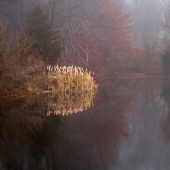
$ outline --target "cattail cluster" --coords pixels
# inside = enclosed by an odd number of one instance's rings
[[[48,73],[53,75],[57,73],[62,74],[69,74],[77,76],[82,76],[88,74],[90,76],[94,76],[94,71],[93,74],[90,70],[88,73],[87,69],[87,67],[85,71],[84,69],[80,67],[76,67],[75,65],[75,68],[72,64],[72,66],[65,66],[61,67],[61,66],[59,67],[58,65],[54,65],[54,66],[49,65],[48,67],[47,65],[47,69]]]
[[[87,68],[85,71],[83,68],[74,66],[66,66],[60,67],[57,65],[53,66],[49,65],[48,67],[47,65],[48,77],[48,90],[49,90],[55,93],[56,92],[64,91],[67,92],[76,92],[91,91],[96,89],[97,88],[97,84],[95,82],[93,78],[94,75],[95,74],[90,71],[88,73]]]

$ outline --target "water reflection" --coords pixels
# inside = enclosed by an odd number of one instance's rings
[[[129,170],[152,169],[157,170],[161,169],[162,170],[168,170],[170,165],[170,160],[169,162],[170,154],[170,148],[168,143],[166,144],[163,136],[164,134],[161,127],[162,121],[167,113],[164,109],[164,101],[161,96],[162,89],[161,85],[161,81],[158,79],[145,79],[143,83],[138,90],[140,94],[139,100],[131,114],[129,121],[130,125],[129,138],[121,141],[121,147],[119,150],[120,157],[119,162],[116,162],[116,166],[123,170]]]
[[[71,114],[84,111],[85,109],[86,111],[88,107],[89,109],[93,104],[93,100],[95,96],[95,91],[89,91],[91,92],[73,93],[70,95],[65,93],[59,94],[61,95],[55,94],[51,96],[48,96],[48,109],[47,116],[51,115],[52,114],[56,115],[60,114],[64,116],[65,115]]]
[[[100,84],[99,89],[99,93],[96,97],[94,101],[94,107],[92,107],[85,112],[77,114],[74,114],[68,117],[64,117],[64,123],[63,127],[64,133],[64,138],[63,142],[59,143],[54,150],[55,156],[61,158],[54,165],[53,169],[76,169],[89,170],[100,169],[104,170],[109,168],[111,157],[111,153],[116,155],[121,143],[121,140],[123,137],[128,138],[129,134],[128,116],[128,112],[133,108],[133,103],[136,99],[135,94],[133,90],[132,82],[126,82],[128,81],[120,82],[118,81],[114,82],[107,80],[108,82],[105,81],[105,84]]]
[[[60,127],[61,123],[61,119],[57,116],[52,116],[44,118],[38,115],[36,116],[30,116],[23,110],[23,106],[25,103],[25,99],[23,98],[21,99],[11,99],[10,101],[5,99],[1,99],[0,110],[0,163],[0,167],[6,169],[35,169],[39,167],[44,167],[40,163],[43,158],[43,156],[47,154],[49,147],[54,144],[57,140],[60,135],[61,137],[61,131]]]
[[[163,102],[164,106],[163,104],[164,108],[164,112],[166,113],[164,117],[163,116],[162,125],[162,129],[164,133],[163,132],[164,138],[168,141],[170,141],[170,80],[168,79],[163,79],[162,81],[162,85],[161,98],[163,99],[164,103]]]
[[[81,112],[86,110],[95,104],[92,103],[96,92],[94,91],[90,91],[92,92],[85,92],[81,93],[77,92],[78,93],[73,93],[70,95],[66,93],[52,94],[51,93],[47,94],[33,95],[27,97],[23,109],[30,115],[39,115],[43,116],[58,115],[67,116],[70,114]]]
[[[36,169],[42,169],[46,170],[51,169],[56,170],[60,169],[65,170],[112,170],[139,170],[143,169],[168,170],[170,166],[170,130],[169,126],[170,116],[170,97],[169,93],[170,85],[170,81],[157,79],[127,79],[117,80],[106,79],[99,82],[99,91],[95,98],[91,96],[80,96],[76,101],[74,95],[72,99],[64,95],[59,97],[47,94],[43,95],[33,96],[9,102],[1,101],[0,124],[0,156],[1,164],[6,170],[13,169],[29,170]],[[68,116],[54,115],[60,107],[60,113],[66,108],[73,108],[72,103],[78,108],[83,102],[88,104],[82,104],[82,109],[91,104],[93,98],[94,106],[87,109],[79,110],[78,114],[69,114]],[[47,117],[49,112],[52,113]]]

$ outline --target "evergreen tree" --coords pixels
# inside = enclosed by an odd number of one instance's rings
[[[28,16],[28,20],[26,24],[26,30],[29,36],[34,37],[36,41],[34,44],[33,48],[33,52],[42,56],[43,60],[45,61],[49,60],[52,63],[56,62],[56,61],[61,55],[63,49],[62,42],[63,44],[63,40],[60,31],[57,29],[50,23],[49,18],[49,14],[45,12],[41,6],[37,6],[34,10],[30,12]]]

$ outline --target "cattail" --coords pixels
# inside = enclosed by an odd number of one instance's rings
[[[91,75],[93,75],[95,74],[90,71],[90,72],[87,71],[87,67],[85,72],[84,69],[80,67],[68,66],[59,67],[58,65],[54,65],[53,68],[50,64],[48,67],[47,65],[48,75],[48,79],[50,80],[48,84],[49,87],[47,88],[52,89],[52,93],[53,92],[59,91],[57,92],[63,91],[63,92],[76,90],[77,91],[81,92],[86,91],[96,91],[94,90],[98,87],[97,86]]]

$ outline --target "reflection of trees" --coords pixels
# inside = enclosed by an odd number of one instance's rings
[[[48,109],[49,94],[44,96],[45,95],[27,97],[19,107],[20,108],[11,108],[8,110],[1,109],[1,120],[4,119],[4,123],[0,129],[4,138],[0,137],[0,151],[3,164],[9,169],[16,167],[16,169],[23,169],[24,166],[26,170],[35,169],[40,169],[40,168],[57,170],[58,169],[68,170],[82,169],[80,170],[109,169],[107,166],[109,159],[110,161],[114,153],[117,157],[118,151],[122,137],[128,137],[129,129],[127,112],[131,110],[135,98],[135,94],[133,90],[132,82],[124,80],[123,81],[109,80],[99,84],[99,92],[94,100],[94,106],[78,114],[71,114],[68,116],[55,116],[51,115],[46,117],[45,114]],[[63,124],[62,125],[63,136],[59,141],[56,137],[58,133],[60,119],[62,119]],[[52,103],[56,103],[59,99],[51,97]],[[7,131],[10,135],[5,135]],[[57,108],[59,103],[57,103]]]
[[[29,169],[37,164],[39,159],[47,153],[48,149],[56,140],[59,134],[59,129],[61,122],[59,116],[51,116],[42,118],[38,116],[28,116],[22,109],[22,105],[8,109],[8,108],[3,106],[6,104],[8,105],[9,100],[0,104],[0,109],[1,107],[0,114],[0,158],[2,165],[8,169],[14,169],[12,168],[20,169],[18,168],[26,165],[24,164],[29,164],[29,159],[36,158],[37,161],[31,163],[31,165],[27,165]],[[18,100],[15,99],[11,104],[14,102],[16,104]],[[25,101],[23,99],[18,101]]]
[[[52,158],[55,163],[55,157],[52,150],[49,148],[54,145],[54,141],[56,142],[59,132],[60,121],[61,117],[55,115],[58,109],[62,115],[68,115],[68,113],[74,113],[82,111],[86,109],[91,106],[94,97],[94,93],[74,93],[70,96],[64,93],[58,95],[48,94],[44,94],[27,96],[26,98],[2,101],[0,103],[1,107],[0,118],[0,149],[0,155],[3,165],[9,169],[16,167],[24,166],[30,162],[31,166],[27,168],[33,168],[41,167],[43,163],[42,156],[44,156],[46,160],[46,166],[51,166],[50,162]],[[67,112],[67,114],[64,114],[64,108]],[[36,158],[36,162],[34,159],[31,158]]]
[[[167,115],[166,118],[164,118],[162,126],[164,134],[165,140],[166,138],[169,142],[170,140],[170,80],[166,78],[167,79],[163,79],[162,82],[162,89],[161,96],[164,100],[164,108],[166,113],[167,111]]]
[[[90,92],[81,92],[67,93],[69,94],[62,92],[64,93],[50,94],[45,94],[28,96],[24,105],[23,109],[27,114],[31,115],[40,116],[44,116],[57,115],[61,114],[62,115],[66,115],[84,111],[85,110],[93,105],[93,101],[96,92],[92,91]]]
[[[119,145],[122,137],[128,137],[128,117],[127,113],[132,107],[132,103],[135,99],[135,95],[132,91],[132,89],[127,82],[112,82],[108,82],[106,86],[102,84],[99,84],[99,93],[96,97],[94,101],[95,105],[84,113],[74,114],[68,117],[64,117],[64,139],[61,143],[57,144],[54,148],[54,153],[55,157],[60,157],[59,161],[54,163],[53,169],[80,169],[84,170],[97,169],[107,169],[106,165],[111,151],[117,152],[115,147]]]
[[[164,101],[160,99],[161,82],[160,79],[156,79],[152,78],[153,79],[142,79],[141,84],[137,90],[140,95],[137,103],[134,109],[129,118],[130,127],[129,134],[129,138],[122,140],[121,144],[121,148],[119,150],[119,154],[121,155],[121,159],[117,161],[114,165],[117,169],[126,170],[131,170],[152,169],[156,170],[165,169],[163,170],[169,169],[170,163],[169,161],[170,157],[170,144],[166,145],[162,137],[162,132],[160,128],[160,123],[163,118],[164,120]]]
[[[0,128],[4,139],[0,138],[0,143],[3,149],[0,152],[2,156],[2,162],[7,165],[16,166],[19,170],[20,163],[25,165],[28,163],[32,169],[37,169],[34,167],[39,167],[43,164],[44,169],[68,169],[72,170],[79,169],[105,169],[110,151],[120,144],[121,139],[123,136],[128,137],[128,125],[127,121],[128,117],[126,113],[131,107],[134,100],[134,95],[131,90],[130,84],[123,82],[107,82],[107,84],[101,84],[99,87],[99,92],[94,101],[95,105],[84,112],[77,114],[73,114],[68,116],[60,117],[64,122],[62,130],[64,133],[62,138],[57,143],[53,142],[58,133],[59,117],[55,116],[49,116],[45,117],[45,114],[48,109],[49,97],[51,97],[50,103],[55,104],[57,108],[63,103],[63,107],[67,106],[70,100],[65,97],[67,96],[61,96],[63,102],[60,103],[59,97],[47,95],[33,96],[27,97],[26,102],[21,105],[20,108],[23,112],[19,112],[16,108],[9,111],[4,114],[4,110],[2,110],[3,113],[4,125]],[[79,96],[76,100],[74,95],[73,98],[73,104],[77,107],[82,103],[89,103],[93,102],[88,100],[85,102],[84,98],[91,99],[91,97],[85,96]],[[33,155],[37,158],[36,161],[32,159]],[[5,135],[8,130],[10,135]],[[44,155],[43,161],[40,155]],[[6,167],[10,170],[10,166]],[[7,140],[7,143],[3,142]]]
[[[42,94],[38,95],[33,95],[27,96],[24,104],[22,107],[22,109],[25,113],[25,114],[34,116],[38,116],[42,117],[46,116],[48,108],[48,94]]]

